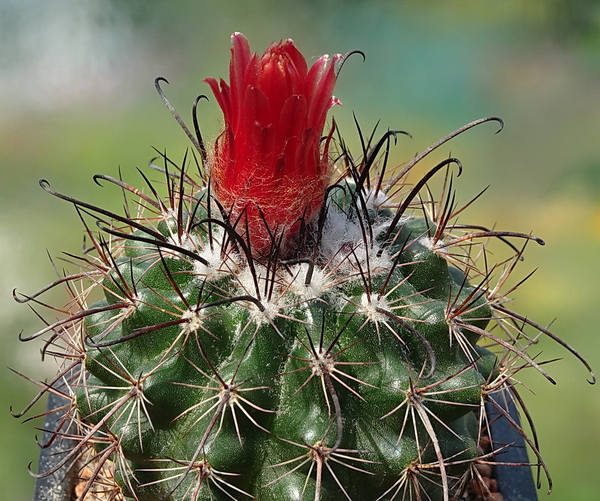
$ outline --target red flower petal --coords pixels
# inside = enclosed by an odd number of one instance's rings
[[[247,38],[236,32],[232,40],[229,84],[210,78],[206,80],[224,114],[225,129],[215,143],[211,165],[212,192],[230,214],[232,222],[239,221],[237,230],[246,236],[256,254],[268,253],[274,241],[291,242],[302,221],[309,223],[317,214],[322,204],[330,173],[328,154],[329,140],[322,146],[320,140],[328,109],[339,102],[332,94],[336,79],[335,65],[342,55],[320,57],[309,69],[305,59],[290,39],[271,44],[260,58],[251,52]]]

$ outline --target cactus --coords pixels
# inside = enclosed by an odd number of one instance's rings
[[[72,297],[63,317],[22,340],[46,338],[45,353],[62,360],[62,369],[51,383],[42,383],[39,397],[62,380],[67,386],[59,391],[70,403],[57,411],[55,440],[73,440],[73,444],[46,476],[66,466],[88,471],[77,495],[145,501],[260,499],[264,501],[452,499],[483,482],[477,468],[494,460],[483,444],[491,439],[486,409],[502,391],[521,404],[513,375],[530,366],[552,380],[528,349],[535,341],[524,331],[527,325],[568,347],[544,328],[508,308],[505,283],[526,248],[513,242],[544,244],[539,237],[460,224],[452,185],[460,160],[451,157],[434,166],[413,185],[406,180],[411,171],[428,154],[458,134],[485,122],[503,123],[496,117],[478,120],[454,132],[401,167],[387,170],[388,149],[401,131],[388,131],[379,140],[361,135],[362,153],[354,158],[333,126],[325,127],[327,111],[340,102],[331,94],[345,56],[321,57],[310,67],[290,40],[271,45],[261,57],[252,53],[245,37],[234,34],[229,82],[206,79],[224,114],[225,128],[212,147],[206,148],[195,119],[192,133],[169,104],[157,79],[156,88],[193,143],[195,151],[178,164],[163,154],[151,165],[164,176],[165,196],[145,177],[147,192],[103,174],[94,181],[116,185],[135,200],[123,216],[59,193],[43,180],[43,190],[76,206],[91,244],[79,261],[81,269],[52,283],[66,286]],[[512,256],[492,265],[488,246],[497,240]],[[443,174],[442,195],[434,199],[430,187],[435,174]],[[43,303],[38,298],[47,288],[34,295],[14,295],[19,302]],[[535,440],[526,437],[538,464],[543,465]],[[91,215],[99,229],[87,223]]]

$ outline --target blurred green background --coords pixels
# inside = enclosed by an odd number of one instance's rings
[[[0,0],[0,305],[2,349],[0,353],[0,500],[30,501],[35,481],[27,473],[28,462],[37,463],[36,425],[11,418],[8,406],[20,411],[36,393],[36,388],[5,368],[9,366],[39,380],[53,373],[52,361],[39,364],[40,343],[19,344],[18,332],[33,333],[41,324],[28,307],[12,302],[12,288],[29,294],[55,278],[48,257],[81,250],[82,230],[72,207],[45,194],[36,183],[46,177],[57,190],[116,209],[121,205],[118,190],[95,186],[90,177],[97,172],[116,176],[120,165],[127,181],[139,183],[136,166],[144,168],[155,146],[180,159],[189,144],[154,91],[153,77],[164,76],[172,83],[165,90],[184,118],[196,94],[209,92],[201,80],[207,76],[226,76],[231,32],[242,31],[260,53],[271,41],[292,37],[310,61],[322,54],[364,50],[367,62],[355,55],[344,67],[335,93],[344,104],[333,112],[350,146],[358,146],[352,113],[368,131],[381,119],[381,130],[392,128],[410,131],[414,139],[401,138],[391,160],[399,164],[450,131],[477,118],[496,114],[507,122],[504,131],[496,136],[494,124],[483,125],[443,147],[434,161],[451,154],[462,159],[465,170],[457,185],[460,201],[466,202],[489,183],[488,191],[460,221],[537,234],[548,242],[545,248],[531,245],[517,276],[521,278],[535,268],[539,271],[517,291],[514,308],[543,324],[553,323],[553,331],[581,352],[600,371],[600,341],[597,316],[600,311],[600,7],[596,0],[457,0],[443,2],[411,0],[239,0],[162,2],[155,0]],[[544,339],[538,344],[543,359],[564,358],[547,368],[559,383],[555,387],[533,372],[520,374],[528,407],[536,419],[542,451],[555,481],[553,501],[597,501],[600,497],[600,390],[587,384],[584,367],[555,344]],[[204,137],[213,139],[219,131],[220,119],[214,100],[199,107]],[[66,297],[59,290],[46,296],[48,302],[59,305]]]

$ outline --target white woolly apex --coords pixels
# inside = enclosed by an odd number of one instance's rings
[[[364,231],[368,231],[357,221],[349,220],[346,214],[334,207],[330,207],[325,223],[321,245],[321,258],[328,262],[331,268],[341,263],[339,272],[343,274],[352,274],[356,272],[354,264],[357,260],[364,271],[374,275],[387,271],[392,265],[388,252],[382,248],[376,239],[387,227],[387,223],[374,223],[371,227],[373,242],[365,241]]]
[[[364,292],[361,298],[361,305],[362,309],[361,312],[365,314],[371,321],[377,323],[385,321],[387,317],[378,310],[389,310],[389,305],[386,298],[382,296],[371,294]]]

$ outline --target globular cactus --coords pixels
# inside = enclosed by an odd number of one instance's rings
[[[529,235],[458,224],[452,170],[462,168],[457,158],[443,160],[413,185],[406,180],[412,168],[429,153],[462,131],[497,118],[482,119],[457,131],[402,166],[386,171],[388,148],[399,132],[388,131],[380,140],[362,137],[362,154],[353,158],[333,126],[325,127],[327,111],[339,101],[331,94],[344,56],[321,57],[310,68],[290,40],[271,45],[262,57],[252,53],[244,36],[234,34],[229,83],[206,79],[224,113],[225,128],[212,147],[206,148],[194,118],[193,134],[173,111],[197,150],[179,165],[163,155],[161,168],[168,194],[162,198],[148,181],[147,193],[109,176],[96,176],[95,181],[115,184],[135,199],[123,216],[55,192],[47,181],[40,181],[45,191],[74,204],[83,221],[94,216],[100,231],[85,224],[91,248],[79,260],[82,270],[56,280],[73,294],[67,315],[25,339],[47,337],[46,351],[63,360],[63,371],[41,391],[61,380],[68,386],[61,392],[71,403],[58,411],[56,438],[74,442],[50,473],[70,464],[87,471],[87,484],[80,485],[79,496],[147,501],[259,499],[264,501],[449,499],[460,496],[480,480],[477,467],[494,459],[482,442],[491,440],[486,407],[500,393],[521,402],[512,381],[516,371],[532,366],[550,379],[528,350],[534,340],[524,332],[525,326],[554,337],[545,329],[509,309],[503,286],[524,251],[510,242],[544,242]],[[513,256],[494,265],[486,246],[497,239]],[[430,181],[437,172],[445,173],[441,197],[431,197]],[[20,302],[38,302],[38,294],[16,296]]]

